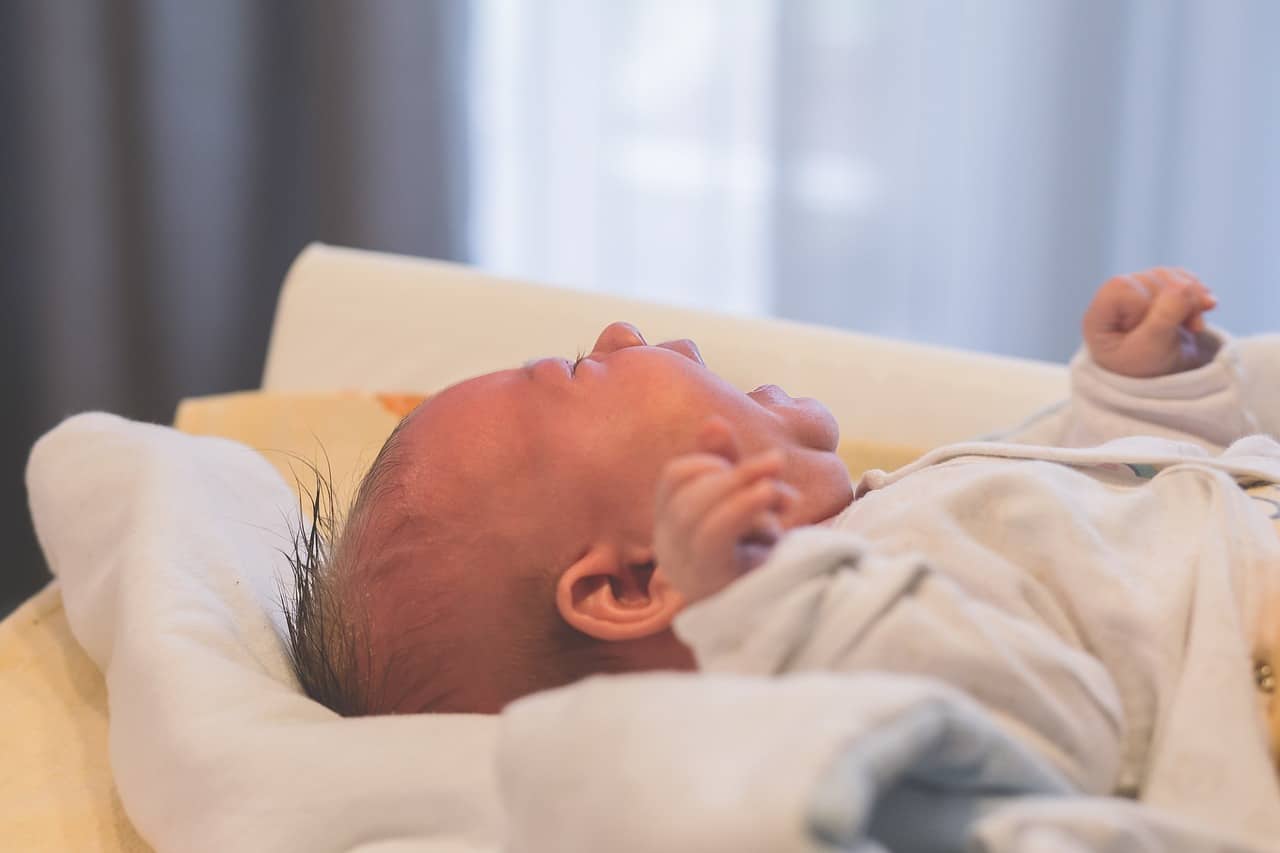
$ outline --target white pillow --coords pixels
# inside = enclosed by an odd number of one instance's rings
[[[227,440],[185,436],[171,429],[92,412],[71,418],[38,441],[26,474],[37,535],[61,587],[72,632],[105,674],[109,696],[111,761],[123,805],[142,835],[160,851],[413,849],[443,853],[494,849],[500,837],[501,823],[493,766],[498,721],[485,716],[410,716],[343,719],[302,695],[286,661],[278,601],[279,584],[292,581],[283,554],[299,515],[295,496],[268,463],[248,448]]]

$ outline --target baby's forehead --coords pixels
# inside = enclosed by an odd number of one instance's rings
[[[429,397],[408,416],[400,431],[411,436],[429,435],[438,440],[445,440],[455,437],[466,438],[476,430],[487,431],[501,425],[507,417],[518,414],[523,407],[519,370],[504,370],[475,377],[456,383]]]
[[[471,480],[491,467],[509,471],[519,468],[520,461],[534,453],[532,432],[528,429],[530,410],[529,400],[523,392],[520,371],[512,370],[488,374],[460,382],[428,398],[406,418],[397,431],[397,453],[401,464],[422,473],[430,472],[438,487],[450,482],[452,472],[469,474]]]
[[[531,527],[551,529],[540,516],[552,506],[546,492],[555,493],[567,476],[549,435],[531,427],[531,419],[519,396],[519,377],[504,373],[482,376],[452,387],[425,401],[405,419],[384,454],[389,465],[386,488],[379,488],[371,509],[372,532],[384,552],[406,551],[408,564],[425,548],[439,549],[464,548],[473,557],[481,539],[501,543],[505,532],[524,542]]]

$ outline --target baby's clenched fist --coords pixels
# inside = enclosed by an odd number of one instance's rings
[[[1084,341],[1094,362],[1107,370],[1130,377],[1151,378],[1201,367],[1213,359],[1218,347],[1217,339],[1206,331],[1203,313],[1217,306],[1216,297],[1193,275],[1181,269],[1160,267],[1148,271],[1113,277],[1101,286],[1085,313],[1082,324]]]
[[[771,450],[741,460],[733,430],[721,417],[710,420],[699,439],[699,452],[679,456],[664,468],[657,487],[654,544],[657,565],[689,604],[710,596],[762,562],[783,532],[779,516],[798,497],[793,487],[778,479],[784,460],[781,451]]]

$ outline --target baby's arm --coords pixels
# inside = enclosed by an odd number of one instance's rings
[[[762,562],[782,533],[780,514],[796,496],[795,489],[778,479],[783,460],[781,452],[774,449],[742,460],[731,426],[721,418],[712,418],[699,436],[700,452],[680,456],[667,465],[660,477],[655,508],[655,548],[657,565],[690,604],[710,596]]]
[[[1239,352],[1240,370],[1243,377],[1242,397],[1253,415],[1260,431],[1280,440],[1280,393],[1276,393],[1280,385],[1280,333],[1239,338],[1235,345]]]
[[[808,671],[852,672],[879,671],[938,678],[976,698],[1007,732],[1044,755],[1085,793],[1109,793],[1116,784],[1120,765],[1123,713],[1116,689],[1101,663],[1053,631],[1030,612],[1020,614],[971,594],[914,554],[878,555],[848,532],[809,528],[796,531],[781,542],[769,562],[716,595],[681,613],[674,622],[677,636],[693,650],[700,670],[758,676]]]
[[[1185,271],[1161,268],[1114,278],[1103,284],[1086,312],[1082,323],[1085,346],[1071,363],[1071,398],[1067,405],[1002,438],[1013,441],[1064,446],[1090,446],[1130,435],[1151,435],[1220,448],[1259,429],[1244,396],[1243,375],[1235,345],[1227,336],[1206,327],[1203,315],[1218,302],[1200,281]]]

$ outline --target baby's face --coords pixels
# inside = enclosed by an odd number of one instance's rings
[[[743,394],[707,368],[692,341],[673,341],[649,347],[636,328],[623,322],[605,327],[589,354],[576,364],[555,357],[462,382],[431,398],[412,414],[401,435],[407,463],[419,471],[424,500],[438,507],[442,498],[491,526],[496,516],[532,545],[547,534],[566,543],[564,531],[573,531],[572,542],[605,526],[622,524],[639,549],[651,539],[653,500],[657,477],[666,461],[695,449],[697,434],[709,416],[720,415],[733,424],[745,455],[776,446],[787,455],[783,476],[803,495],[783,522],[791,526],[829,518],[852,500],[848,473],[836,454],[838,428],[828,409],[813,399],[793,399],[774,385]]]
[[[371,621],[371,659],[388,660],[413,626],[427,625],[433,655],[457,663],[466,699],[455,708],[495,710],[511,697],[546,685],[533,678],[514,648],[540,648],[538,638],[560,623],[558,581],[589,554],[615,565],[640,566],[651,564],[656,483],[667,462],[698,449],[698,436],[709,416],[720,416],[731,422],[743,455],[779,447],[785,459],[781,477],[801,494],[781,521],[785,527],[821,521],[837,513],[853,499],[847,470],[835,452],[839,431],[829,411],[815,400],[793,399],[772,385],[744,394],[707,369],[692,341],[673,341],[650,347],[630,324],[613,323],[602,332],[591,351],[577,365],[553,357],[462,382],[428,399],[406,419],[398,434],[395,465],[370,517],[370,538],[379,552],[361,580]],[[687,655],[667,632],[643,652],[649,668],[687,663]],[[615,589],[619,608],[645,612],[633,589]],[[402,708],[426,708],[422,696],[406,695]]]

